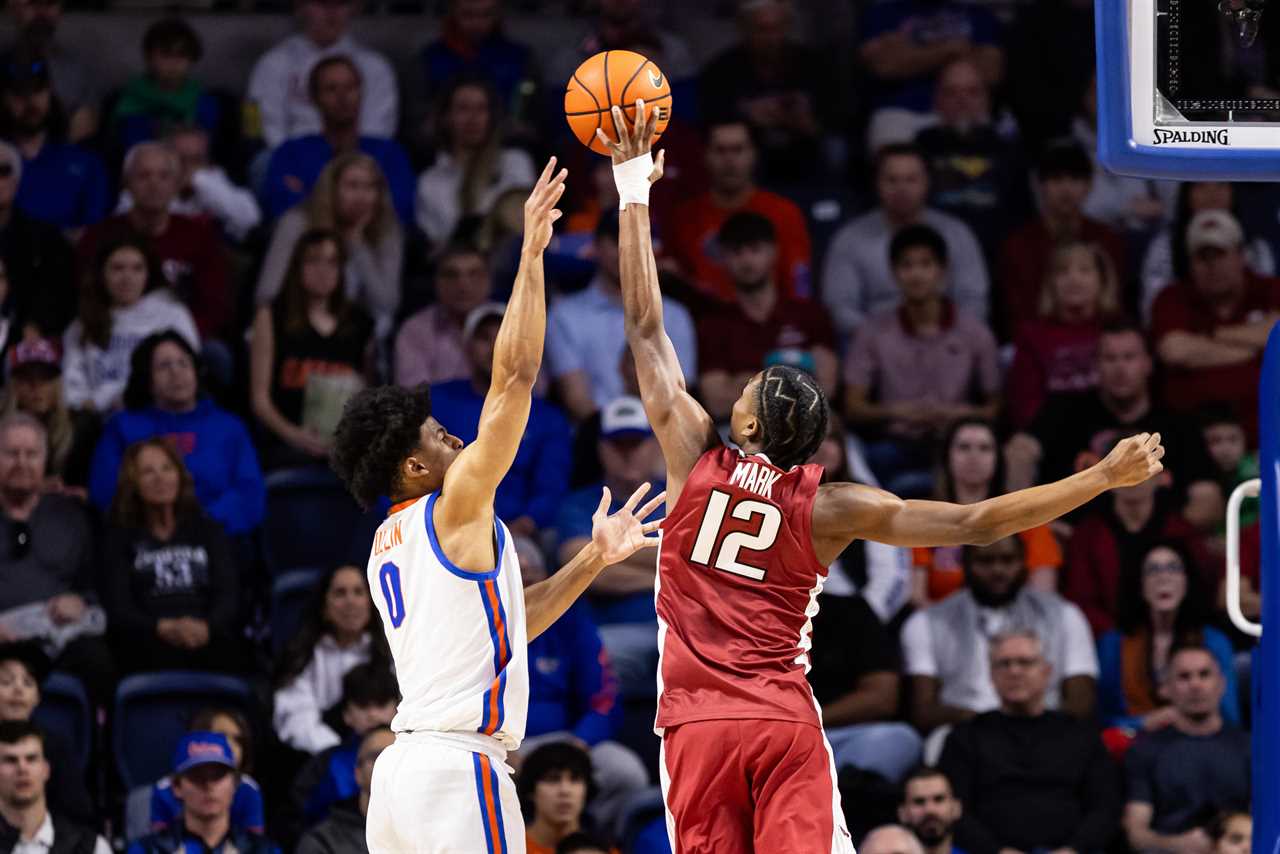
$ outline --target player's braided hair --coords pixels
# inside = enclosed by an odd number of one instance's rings
[[[419,444],[421,425],[431,413],[429,389],[424,385],[411,390],[396,386],[381,386],[362,390],[348,402],[334,437],[330,465],[360,504],[367,509],[382,496],[394,493],[399,483],[401,465]]]
[[[827,433],[829,411],[826,396],[817,381],[809,374],[792,366],[775,365],[766,369],[757,388],[756,409],[763,431],[763,451],[778,468],[786,469],[805,462],[816,452]]]

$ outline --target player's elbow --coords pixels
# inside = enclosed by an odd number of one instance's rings
[[[628,312],[626,317],[625,328],[626,335],[629,342],[641,342],[653,340],[663,331],[662,316],[657,312],[645,308],[637,312]]]
[[[536,382],[541,368],[541,360],[536,356],[522,356],[515,353],[505,357],[496,357],[493,364],[492,381],[497,388],[509,388],[513,391],[524,389],[531,389]]]

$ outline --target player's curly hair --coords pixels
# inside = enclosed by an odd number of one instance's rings
[[[333,440],[330,462],[333,469],[359,503],[366,509],[374,505],[381,496],[393,494],[399,485],[401,464],[419,444],[421,425],[432,412],[428,386],[422,385],[413,389],[391,386],[372,387],[361,391],[347,403]]]
[[[817,380],[807,372],[791,366],[774,365],[764,371],[756,393],[756,412],[763,431],[763,451],[773,464],[784,470],[808,460],[817,450],[826,436],[829,416],[829,403]]]

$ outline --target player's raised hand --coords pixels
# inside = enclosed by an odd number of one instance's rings
[[[618,129],[620,140],[615,143],[601,128],[597,128],[596,133],[598,140],[610,151],[612,162],[616,165],[641,156],[651,151],[657,125],[657,108],[647,109],[643,99],[637,99],[635,107],[636,120],[633,124],[628,122],[621,107],[615,104],[611,110],[613,126]],[[654,168],[648,178],[651,185],[663,176],[665,161],[665,150],[660,150],[654,160]]]
[[[1099,464],[1108,480],[1109,488],[1125,487],[1140,484],[1163,470],[1163,465],[1160,461],[1166,452],[1160,442],[1160,434],[1141,433],[1121,440]]]
[[[554,222],[560,218],[561,212],[556,205],[564,191],[567,169],[562,169],[555,173],[556,158],[552,155],[526,201],[524,208],[524,250],[540,253],[545,250],[552,236]]]
[[[612,500],[611,493],[608,487],[604,487],[600,503],[592,518],[592,542],[599,551],[606,565],[621,562],[642,548],[650,548],[659,544],[658,536],[645,536],[656,532],[662,520],[657,519],[647,523],[642,522],[665,501],[666,491],[659,493],[638,510],[637,506],[650,489],[650,485],[644,482],[632,495],[617,513],[609,515],[608,511]]]

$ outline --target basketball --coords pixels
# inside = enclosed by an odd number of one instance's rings
[[[671,116],[672,98],[669,83],[660,69],[643,55],[625,50],[611,50],[599,53],[589,58],[580,65],[567,83],[564,104],[566,119],[576,138],[596,152],[607,156],[609,152],[596,137],[596,129],[601,127],[612,140],[617,141],[619,135],[610,111],[613,105],[621,106],[627,121],[634,121],[636,99],[643,99],[647,109],[656,110],[655,141],[663,132]]]

